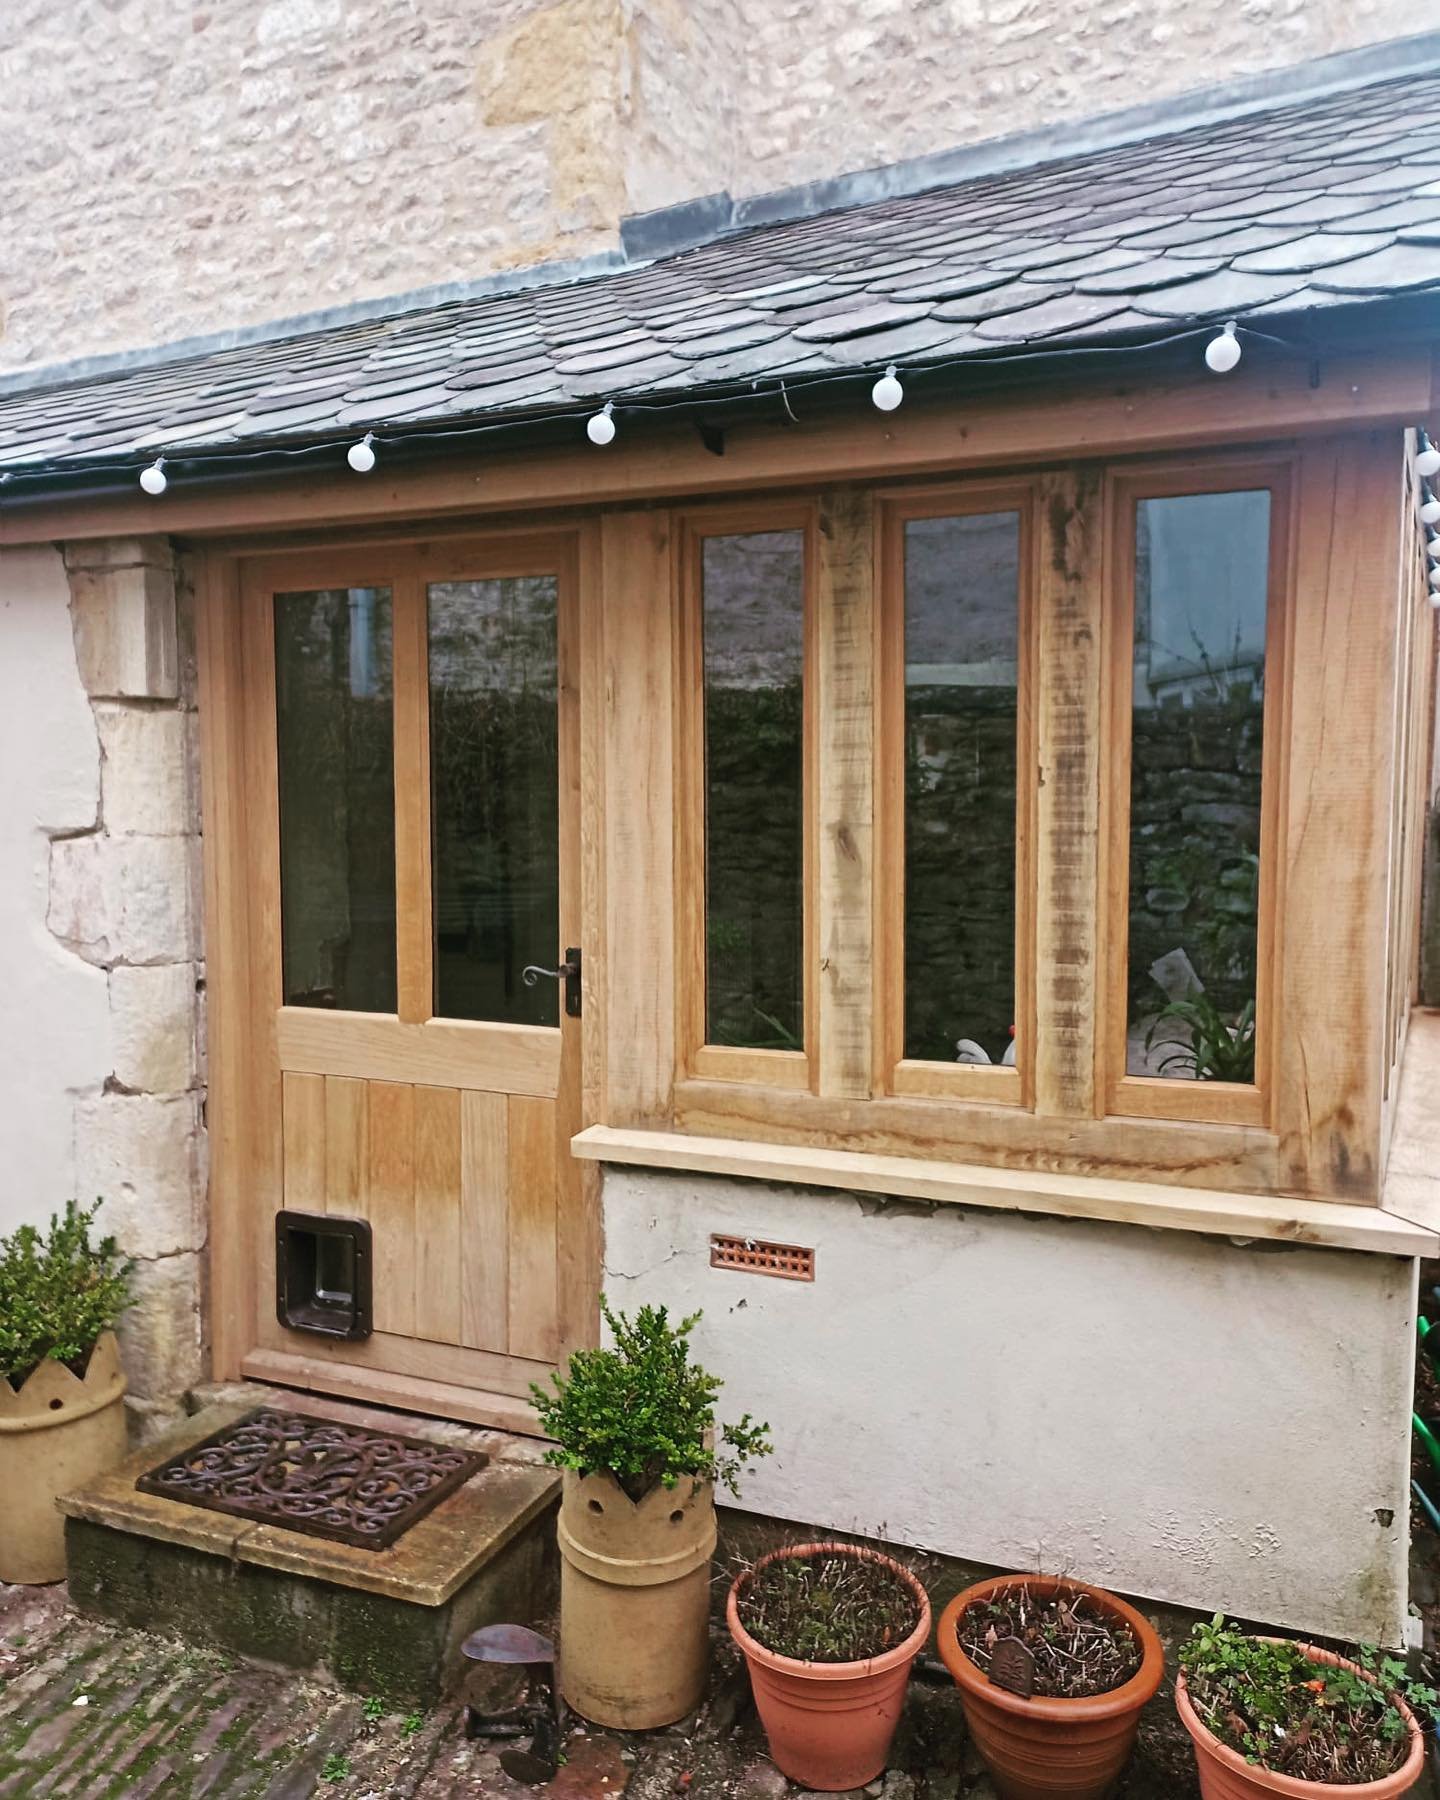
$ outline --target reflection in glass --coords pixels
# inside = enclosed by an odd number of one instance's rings
[[[1127,1071],[1133,1074],[1246,1082],[1253,1081],[1270,496],[1262,490],[1143,500],[1137,507],[1130,831]]]
[[[390,1013],[396,1009],[396,926],[391,605],[387,589],[355,588],[279,594],[274,601],[277,709],[283,989],[288,1004]]]
[[[703,545],[703,612],[705,739],[706,1037],[713,1044],[793,1050],[804,1049],[803,954],[803,764],[804,554],[800,530],[705,538]]]
[[[552,967],[559,963],[557,581],[549,575],[433,584],[428,599],[435,1013],[441,1017],[553,1026],[560,1020],[556,982],[524,986],[521,970],[529,963]]]
[[[909,520],[905,527],[905,822],[904,1053],[907,1058],[984,1064],[1014,1061],[1020,517],[1016,512]]]

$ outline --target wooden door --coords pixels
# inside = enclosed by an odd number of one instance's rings
[[[568,1152],[580,1115],[581,1020],[567,1009],[564,983],[546,976],[580,940],[578,610],[576,541],[567,534],[244,558],[235,576],[246,857],[224,861],[210,880],[243,884],[248,923],[252,1118],[245,1121],[255,1277],[235,1281],[252,1316],[244,1374],[502,1424],[524,1423],[527,1386],[573,1345],[593,1341],[599,1276],[592,1177]],[[347,1340],[287,1328],[276,1314],[274,1214],[279,1210],[369,1221],[373,1247],[373,1331]]]

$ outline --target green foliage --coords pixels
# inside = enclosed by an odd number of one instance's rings
[[[736,1424],[723,1427],[715,1443],[715,1405],[722,1383],[690,1360],[688,1340],[701,1315],[697,1313],[672,1326],[667,1309],[644,1306],[631,1320],[602,1301],[602,1310],[614,1340],[613,1347],[578,1351],[571,1356],[566,1377],[552,1375],[553,1392],[532,1383],[531,1393],[544,1431],[557,1442],[546,1461],[583,1474],[608,1470],[631,1498],[637,1500],[658,1482],[673,1489],[682,1477],[721,1482],[735,1494],[740,1472],[751,1460],[770,1453],[767,1425],[754,1423],[748,1413]]]
[[[71,1200],[62,1217],[52,1216],[47,1234],[31,1226],[22,1226],[10,1237],[0,1240],[0,1374],[17,1386],[46,1359],[61,1361],[80,1373],[99,1334],[112,1327],[131,1300],[132,1263],[120,1256],[112,1236],[92,1245],[89,1233],[100,1203],[84,1210]]]
[[[1191,1072],[1196,1080],[1253,1083],[1255,1070],[1255,999],[1248,1000],[1233,1021],[1225,1018],[1207,994],[1198,990],[1186,998],[1169,1002],[1156,1016],[1145,1039],[1147,1052],[1158,1042],[1175,1046],[1158,1064],[1158,1073],[1167,1074],[1173,1066]],[[1165,1036],[1161,1029],[1169,1023],[1180,1030]]]
[[[1313,1662],[1293,1642],[1264,1642],[1228,1625],[1219,1613],[1211,1621],[1198,1623],[1179,1653],[1191,1702],[1212,1735],[1256,1765],[1303,1780],[1351,1783],[1378,1780],[1402,1766],[1409,1749],[1408,1728],[1395,1700],[1399,1695],[1424,1719],[1440,1705],[1440,1696],[1427,1685],[1410,1679],[1399,1657],[1366,1645],[1351,1654],[1366,1675]]]
[[[362,1709],[365,1720],[369,1723],[378,1723],[385,1715],[386,1709],[384,1700],[379,1696],[373,1695],[367,1697],[363,1703]]]
[[[736,1598],[741,1624],[757,1642],[776,1653],[807,1662],[831,1663],[857,1661],[876,1656],[902,1642],[918,1625],[919,1607],[913,1590],[885,1560],[860,1552],[828,1549],[817,1554],[780,1556],[761,1563],[744,1573]]]
[[[424,1715],[417,1711],[412,1711],[405,1716],[400,1725],[400,1732],[403,1737],[408,1738],[415,1736],[422,1729],[424,1722]]]
[[[347,1780],[351,1773],[351,1767],[347,1758],[338,1752],[331,1752],[326,1756],[321,1773],[322,1779],[327,1783],[338,1784]]]

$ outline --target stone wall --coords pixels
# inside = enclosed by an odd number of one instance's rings
[[[0,59],[0,217],[0,368],[158,343],[614,246],[620,217],[723,188],[750,194],[1163,98],[1205,84],[1415,32],[1425,23],[1406,0],[1155,0],[1057,8],[1045,0],[485,0],[237,0],[178,8],[155,0],[8,0]]]
[[[105,1008],[95,1025],[102,1054],[70,1093],[73,1191],[82,1201],[102,1199],[101,1222],[137,1261],[137,1301],[120,1328],[133,1405],[141,1414],[164,1410],[204,1372],[203,1259],[206,1245],[202,932],[196,699],[188,595],[166,542],[148,539],[70,545],[65,551],[75,662],[98,753],[98,794],[86,823],[53,834],[49,845],[47,923],[53,942],[104,982]]]

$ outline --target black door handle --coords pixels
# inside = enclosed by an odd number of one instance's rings
[[[522,970],[522,980],[527,987],[534,987],[540,978],[563,981],[565,989],[565,1013],[571,1017],[580,1017],[582,1013],[582,957],[579,947],[567,947],[566,960],[555,969],[531,964]]]

